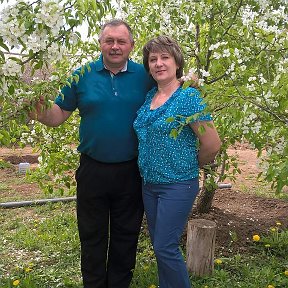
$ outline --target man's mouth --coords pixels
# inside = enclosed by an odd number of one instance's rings
[[[109,53],[110,56],[119,55],[123,55],[120,53],[115,52],[117,51],[113,51]]]

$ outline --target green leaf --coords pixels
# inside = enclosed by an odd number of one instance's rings
[[[170,137],[171,137],[175,139],[178,137],[178,133],[177,129],[175,129],[173,128],[170,132]]]
[[[175,118],[173,117],[168,117],[166,120],[167,124],[168,123],[175,121]]]

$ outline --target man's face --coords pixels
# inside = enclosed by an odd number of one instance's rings
[[[100,41],[100,46],[104,61],[105,65],[112,68],[122,68],[128,59],[129,55],[133,48],[134,44],[131,40],[129,36],[129,32],[125,25],[120,25],[118,26],[107,26],[102,33]]]

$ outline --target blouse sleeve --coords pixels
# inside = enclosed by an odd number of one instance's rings
[[[204,100],[201,96],[199,91],[198,90],[194,88],[189,87],[186,89],[182,90],[181,97],[177,98],[179,99],[179,103],[177,103],[177,114],[185,117],[189,117],[193,115],[195,117],[191,117],[191,121],[189,122],[202,121],[208,121],[212,120],[212,116],[211,115],[207,110],[207,105]]]

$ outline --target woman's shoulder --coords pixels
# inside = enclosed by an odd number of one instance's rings
[[[155,94],[157,91],[157,87],[154,87],[148,91],[146,97],[146,99],[152,98]]]
[[[195,104],[199,102],[202,98],[201,99],[201,95],[200,91],[192,87],[182,88],[182,86],[180,90],[179,88],[179,93],[178,102],[181,102],[187,105]]]
[[[179,95],[175,98],[177,99],[173,105],[177,112],[178,113],[182,115],[187,115],[195,113],[200,109],[201,110],[203,109],[205,105],[203,99],[199,90],[192,87],[182,88],[182,86],[180,90],[179,88]]]
[[[185,88],[181,88],[181,95],[184,97],[191,96],[189,97],[194,96],[199,97],[201,93],[200,92],[198,89],[192,87],[189,87]]]

